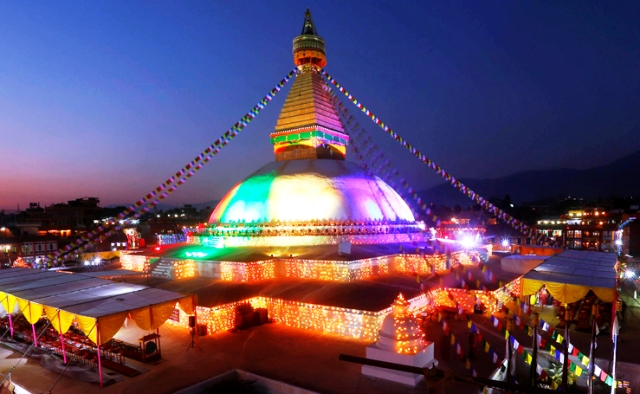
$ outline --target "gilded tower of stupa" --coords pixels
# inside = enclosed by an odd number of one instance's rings
[[[344,160],[346,155],[346,148],[349,138],[346,133],[329,95],[324,86],[322,77],[318,71],[319,67],[324,67],[326,63],[325,44],[323,39],[318,35],[309,10],[307,9],[301,34],[293,40],[293,51],[294,63],[299,68],[299,73],[291,88],[290,92],[283,107],[274,132],[270,135],[274,150],[276,161],[306,159],[329,159]]]

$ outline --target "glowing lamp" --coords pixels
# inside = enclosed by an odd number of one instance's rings
[[[504,247],[508,247],[510,244],[509,240],[505,239],[504,239],[501,241],[501,245]]]
[[[460,242],[463,247],[467,249],[472,248],[475,246],[475,240],[472,238],[468,236],[465,236]]]

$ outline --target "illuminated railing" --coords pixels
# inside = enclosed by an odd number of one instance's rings
[[[364,244],[375,244],[396,243],[420,241],[424,241],[424,236],[420,233],[406,233],[402,234],[353,235],[302,235],[292,236],[286,235],[272,236],[268,235],[262,236],[239,236],[227,235],[223,236],[215,235],[198,235],[190,234],[187,239],[188,243],[200,245],[218,245],[217,247],[231,247],[290,246],[336,245],[341,242],[348,241],[355,245]]]
[[[256,282],[275,278],[275,264],[273,260],[266,261],[262,261],[246,263],[238,262],[220,262],[221,279],[226,281],[241,282]]]
[[[137,254],[130,254],[123,251],[120,258],[121,265],[123,269],[140,272],[147,272],[149,267],[149,261],[150,257]]]
[[[187,278],[195,277],[195,266],[196,262],[192,260],[178,260],[173,262],[174,278],[177,280]]]
[[[392,311],[390,307],[376,312],[307,303],[295,301],[264,297],[255,297],[211,308],[197,306],[198,322],[207,325],[209,334],[214,334],[234,328],[236,323],[236,309],[238,305],[249,303],[254,308],[266,308],[271,319],[275,322],[294,328],[309,330],[372,342],[378,340],[379,330],[385,317]],[[461,313],[471,313],[480,302],[486,309],[485,313],[493,314],[498,311],[498,299],[504,295],[504,290],[491,291],[469,290],[453,288],[441,288],[433,291],[428,295],[422,294],[412,299],[408,300],[411,304],[411,310],[415,315],[429,308],[447,307],[456,308]],[[188,329],[189,325],[188,317],[181,309],[178,323],[169,319],[168,323]],[[517,287],[520,280],[516,280],[504,288]]]

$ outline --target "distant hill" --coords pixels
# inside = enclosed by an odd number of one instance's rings
[[[484,198],[497,197],[501,198],[508,194],[513,202],[520,203],[534,201],[561,196],[572,196],[590,199],[615,196],[624,197],[640,195],[640,150],[606,165],[584,170],[563,169],[526,171],[495,179],[460,179],[461,182]],[[418,192],[425,201],[439,205],[453,206],[458,205],[465,207],[472,204],[471,200],[449,184],[443,184]]]

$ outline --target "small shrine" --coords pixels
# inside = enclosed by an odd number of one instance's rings
[[[378,341],[366,347],[366,358],[376,360],[425,368],[430,368],[437,365],[437,360],[434,359],[434,344],[425,340],[423,332],[416,318],[409,310],[410,304],[400,293],[391,306],[392,312],[386,316],[380,329]],[[364,365],[361,370],[364,375],[380,378],[414,386],[424,377],[423,375]]]

